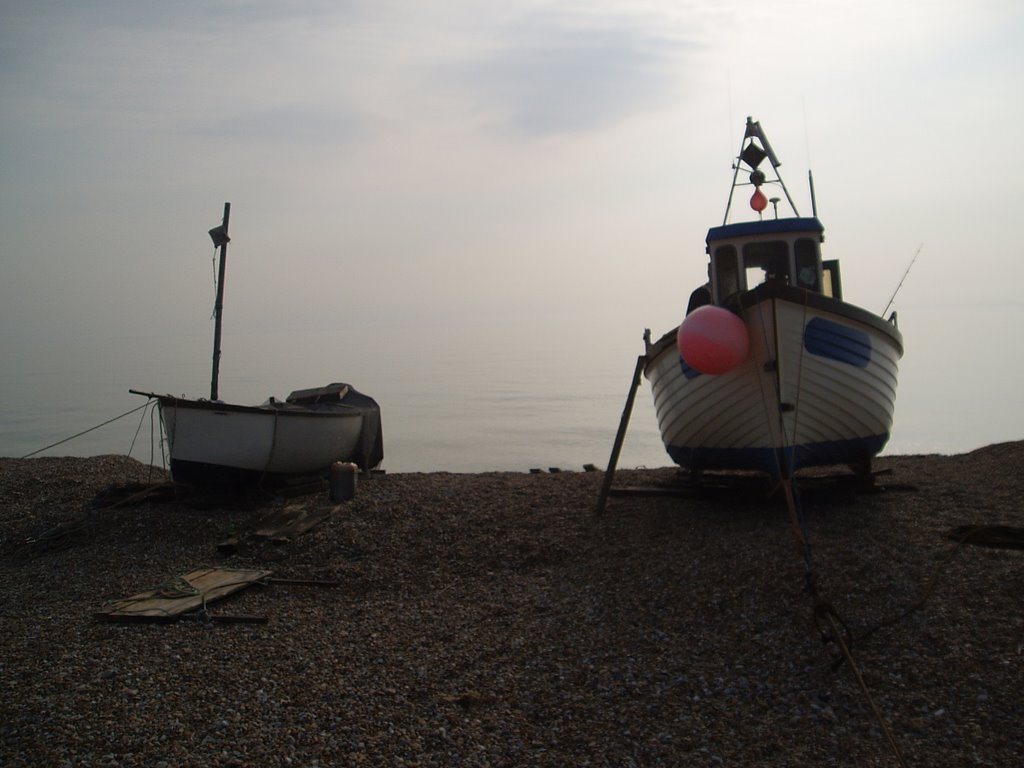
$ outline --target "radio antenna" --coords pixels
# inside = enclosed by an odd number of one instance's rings
[[[891,306],[897,294],[911,270],[923,247],[923,242],[922,242],[915,253],[886,306],[880,315],[884,316]]]

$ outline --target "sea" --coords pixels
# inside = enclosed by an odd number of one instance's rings
[[[327,330],[250,334],[235,332],[223,342],[217,394],[227,402],[251,405],[301,389],[342,381],[375,399],[381,408],[385,458],[382,467],[389,472],[465,472],[550,470],[580,471],[588,464],[604,467],[610,455],[642,343],[639,332],[625,354],[601,356],[572,338],[541,334],[524,339],[495,328],[484,331],[472,328],[393,329],[380,333]],[[200,397],[210,396],[212,341],[205,336],[121,336],[32,341],[6,350],[6,363],[0,375],[0,456],[84,456],[119,453],[159,465],[165,461],[158,421],[147,399],[128,390]],[[638,394],[619,460],[619,467],[661,466],[670,463],[660,442],[651,403]]]
[[[376,399],[381,408],[386,472],[582,471],[586,464],[606,468],[624,411],[637,356],[643,352],[642,327],[600,337],[576,325],[530,332],[517,325],[450,325],[353,329],[309,328],[247,333],[236,328],[224,338],[219,381],[220,398],[233,403],[256,404],[291,391],[343,381]],[[209,397],[212,341],[205,333],[149,335],[126,333],[99,336],[77,335],[20,341],[6,337],[0,374],[0,456],[129,455],[145,463],[166,464],[157,418],[146,398],[129,393],[129,389],[194,397]],[[945,327],[949,313],[920,308],[900,315],[905,346],[893,433],[885,454],[960,453],[993,443],[1024,438],[1024,409],[1010,408],[1024,385],[1020,363],[1007,355],[993,361],[989,346],[972,342],[976,335],[999,336],[1020,312],[1019,307],[974,311],[974,327],[966,337],[960,326]],[[644,379],[635,397],[618,462],[618,468],[658,467],[671,465],[659,438],[649,385]],[[953,361],[948,353],[951,340],[958,354]]]

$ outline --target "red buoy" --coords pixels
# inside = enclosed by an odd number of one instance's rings
[[[705,305],[688,314],[677,331],[677,348],[683,360],[692,368],[704,374],[716,375],[725,373],[733,369],[746,359],[749,349],[749,339],[746,326],[740,318],[726,309],[713,305]]]

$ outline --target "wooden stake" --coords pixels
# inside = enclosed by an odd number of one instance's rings
[[[640,355],[637,359],[625,405],[606,471],[594,516],[601,516],[605,509],[613,481],[615,471],[634,403],[636,392],[640,384],[642,371],[647,360],[646,356]]]

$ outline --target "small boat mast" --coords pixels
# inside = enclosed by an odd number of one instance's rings
[[[216,299],[214,312],[215,320],[210,401],[215,401],[219,400],[218,393],[219,365],[221,353],[221,338],[224,286],[227,246],[230,241],[228,234],[230,211],[230,202],[225,202],[222,224],[210,230],[209,234],[216,248],[220,249]]]
[[[752,185],[756,190],[750,200],[750,206],[760,217],[770,201],[773,205],[777,219],[779,197],[767,198],[760,188],[766,183],[776,184],[780,186],[795,216],[799,217],[799,212],[778,170],[781,163],[775,154],[759,122],[748,116],[745,130],[737,158],[733,164],[734,174],[722,226],[728,223],[734,192],[738,186]],[[767,158],[774,174],[774,179],[769,178],[758,166]],[[817,216],[816,205],[814,199],[813,178],[808,171],[813,214]],[[749,171],[748,182],[737,181],[741,168],[745,171]]]

